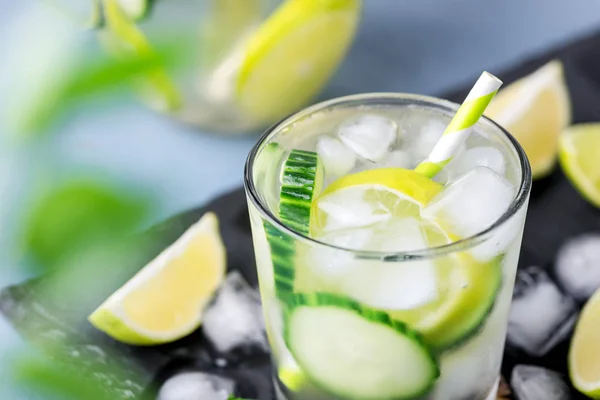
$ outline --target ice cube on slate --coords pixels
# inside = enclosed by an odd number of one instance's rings
[[[509,315],[507,338],[508,343],[523,350],[531,356],[543,356],[557,344],[568,337],[577,319],[577,310],[575,301],[569,296],[562,293],[545,271],[537,267],[532,266],[519,271],[517,273],[512,303]]]
[[[516,395],[518,400],[568,400],[571,398],[570,391],[561,374],[541,367],[529,365],[518,365],[513,368],[511,379],[511,385]]]
[[[340,125],[338,132],[338,136],[343,143],[351,149],[358,155],[363,158],[373,162],[377,162],[382,160],[398,136],[398,125],[391,119],[378,115],[364,114],[347,120]]]
[[[174,376],[166,381],[159,390],[157,400],[227,400],[229,396],[234,393],[235,385],[234,381],[223,377],[211,374],[199,372],[186,372]]]
[[[422,214],[426,218],[436,220],[450,227],[458,236],[469,237],[487,229],[507,211],[514,197],[515,189],[509,182],[486,167],[477,167],[446,188],[438,195],[423,209]]]
[[[265,332],[264,322],[259,295],[254,289],[250,287],[239,272],[235,271],[228,274],[214,298],[205,311],[203,322],[203,330],[205,335],[219,352],[226,353],[239,348],[255,348],[261,351],[268,351],[268,347]]]
[[[555,270],[558,282],[572,297],[581,302],[586,301],[600,286],[600,234],[596,233],[590,233],[570,238],[560,249],[555,264]]]
[[[455,177],[461,176],[469,172],[474,168],[478,166],[486,167],[492,170],[499,175],[504,176],[506,168],[506,164],[503,154],[497,149],[490,146],[482,146],[468,149],[458,156],[453,159],[446,167],[451,173]]]
[[[338,139],[325,136],[319,138],[316,146],[317,152],[325,168],[325,173],[329,176],[336,178],[348,174],[352,169],[356,163],[356,154]]]

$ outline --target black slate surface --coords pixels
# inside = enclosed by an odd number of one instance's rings
[[[118,343],[95,329],[83,319],[75,323],[64,315],[69,315],[68,305],[47,303],[39,304],[35,299],[37,280],[4,289],[0,296],[0,310],[18,330],[27,335],[29,340],[35,343],[62,339],[65,334],[74,348],[90,350],[90,346],[97,346],[113,360],[124,363],[132,374],[133,383],[113,382],[114,398],[118,400],[123,390],[128,390],[140,399],[143,393],[152,395],[152,382],[159,383],[179,370],[207,370],[235,377],[243,382],[239,395],[268,400],[272,398],[269,376],[270,366],[267,358],[263,355],[230,359],[226,367],[218,367],[214,362],[216,353],[199,331],[179,341],[168,345],[145,348],[132,347]],[[558,168],[551,176],[534,183],[524,236],[520,266],[537,265],[551,270],[557,250],[565,240],[579,233],[600,231],[600,211],[585,202],[565,178]],[[563,61],[573,104],[573,123],[600,120],[600,33],[539,56],[509,71],[497,73],[507,84],[531,72],[548,61],[558,59]],[[249,222],[243,190],[239,189],[216,199],[204,207],[193,210],[173,218],[154,228],[154,232],[162,233],[160,242],[155,244],[155,252],[147,255],[148,261],[181,234],[207,210],[214,211],[220,218],[223,237],[228,251],[228,269],[240,270],[250,284],[257,285]],[[518,363],[529,363],[544,366],[566,374],[567,342],[563,342],[542,358],[531,358],[518,351],[507,348],[502,372],[508,377],[513,366]],[[466,89],[442,96],[458,103],[463,100],[468,90]],[[25,323],[36,326],[34,335],[24,330]],[[585,397],[575,394],[576,398]]]

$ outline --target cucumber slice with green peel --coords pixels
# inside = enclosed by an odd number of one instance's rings
[[[321,190],[323,181],[323,169],[322,164],[315,152],[300,150],[292,150],[289,155],[284,165],[281,178],[281,184],[279,212],[279,216],[282,223],[300,233],[309,234],[310,211],[313,199]]]
[[[437,361],[419,333],[402,322],[391,319],[387,313],[369,308],[345,297],[327,293],[296,294],[288,298],[288,308],[286,314],[285,337],[289,348],[299,365],[313,382],[334,395],[349,400],[387,400],[412,399],[423,395],[430,391],[440,373]]]
[[[480,263],[468,255],[462,254],[455,257],[438,261],[438,273],[440,286],[438,299],[421,307],[409,310],[389,311],[390,317],[407,323],[422,334],[427,343],[437,351],[445,350],[458,346],[466,341],[479,330],[485,322],[493,307],[502,284],[501,258],[488,263]]]
[[[283,224],[299,232],[307,234],[309,229],[311,202],[315,195],[320,192],[323,178],[323,168],[315,152],[299,150],[292,150],[285,161],[281,178],[281,184],[279,210],[279,217]],[[280,297],[288,295],[293,292],[294,288],[296,251],[293,239],[281,232],[265,220],[264,225],[270,247],[274,273],[275,287],[276,292]],[[262,151],[269,151],[276,155],[277,148],[273,147]],[[261,155],[261,164],[268,162],[268,157]],[[277,164],[271,166],[276,168]]]
[[[294,267],[295,249],[294,244],[290,238],[286,236],[268,222],[264,221],[264,226],[271,251],[271,257],[273,266],[275,290],[276,294],[282,298],[292,293],[294,289],[295,268]]]

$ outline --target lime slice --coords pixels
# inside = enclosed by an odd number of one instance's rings
[[[206,213],[200,221],[187,230],[175,243],[165,250],[104,302],[89,318],[92,324],[112,337],[122,342],[135,345],[150,345],[171,342],[187,335],[199,327],[202,321],[202,311],[223,279],[226,267],[225,249],[220,236],[217,217],[211,213]]]
[[[236,84],[236,99],[243,111],[256,120],[267,122],[280,118],[298,109],[312,98],[325,84],[342,60],[353,39],[358,23],[361,6],[361,0],[322,0],[304,1],[288,0],[279,7],[249,40]]]
[[[571,342],[569,354],[569,367],[570,377],[573,384],[580,392],[594,399],[600,399],[600,342],[598,339],[598,328],[600,325],[600,291],[597,291],[584,307],[580,316]]]
[[[383,308],[391,317],[405,322],[421,333],[429,344],[437,349],[445,349],[464,342],[482,325],[493,306],[501,283],[501,269],[497,259],[487,263],[477,262],[468,252],[454,253],[431,260],[416,260],[405,266],[388,263],[346,260],[345,273],[332,280],[310,275],[317,263],[326,263],[327,253],[319,254],[320,260],[308,253],[304,266],[296,272],[296,290],[319,290],[345,294],[362,302],[369,301],[371,306],[382,307],[373,303],[374,298],[389,305]],[[412,249],[438,246],[460,239],[420,215],[420,209],[442,190],[442,186],[414,171],[393,168],[370,170],[343,177],[331,184],[313,204],[311,212],[311,235],[319,237],[337,232],[350,232],[356,229],[373,231],[375,244],[379,246],[398,233],[398,226],[407,232],[411,225],[405,222],[387,230],[383,236],[377,236],[378,229],[397,220],[404,221],[420,221],[419,228],[422,234],[421,244],[408,245]],[[433,299],[400,309],[390,306],[396,302],[407,304],[401,295],[386,297],[386,291],[399,288],[403,276],[411,276],[420,287],[415,289],[414,299],[419,299],[433,287],[434,294]],[[408,234],[406,239],[398,235],[398,241],[410,241],[416,234]],[[382,283],[388,279],[399,283],[387,287]],[[434,269],[432,278],[424,269],[431,268],[432,263]],[[333,254],[332,257],[340,258],[342,254]],[[343,209],[350,210],[344,214]]]
[[[598,157],[600,149],[600,124],[596,123],[590,123],[573,126],[567,129],[561,137],[559,149],[559,158],[561,166],[565,173],[573,184],[586,199],[597,207],[600,207],[600,160]]]
[[[109,51],[113,52],[117,56],[147,56],[152,55],[154,51],[144,34],[126,14],[122,9],[119,0],[104,0],[104,8],[107,27],[105,40]],[[163,68],[157,68],[142,78],[140,90],[142,95],[152,107],[160,111],[171,112],[181,107],[182,100],[181,95],[171,79]]]
[[[552,61],[533,73],[521,79],[506,87],[498,93],[487,109],[485,114],[493,119],[508,130],[519,142],[523,147],[530,161],[533,177],[538,178],[545,176],[551,172],[556,163],[559,136],[563,129],[570,124],[571,116],[571,107],[567,85],[564,79],[563,67],[560,61]]]

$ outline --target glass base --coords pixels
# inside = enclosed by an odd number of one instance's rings
[[[305,396],[301,395],[297,395],[292,398],[285,395],[286,390],[282,383],[274,376],[273,381],[275,389],[275,394],[276,400],[322,400],[315,398],[314,394],[308,394]],[[498,378],[492,388],[488,394],[485,398],[480,400],[496,400],[500,379]],[[333,396],[327,398],[332,399],[338,399],[334,396]],[[481,399],[476,399],[460,399],[463,400],[479,400]],[[441,400],[447,400],[445,399],[438,399]]]

